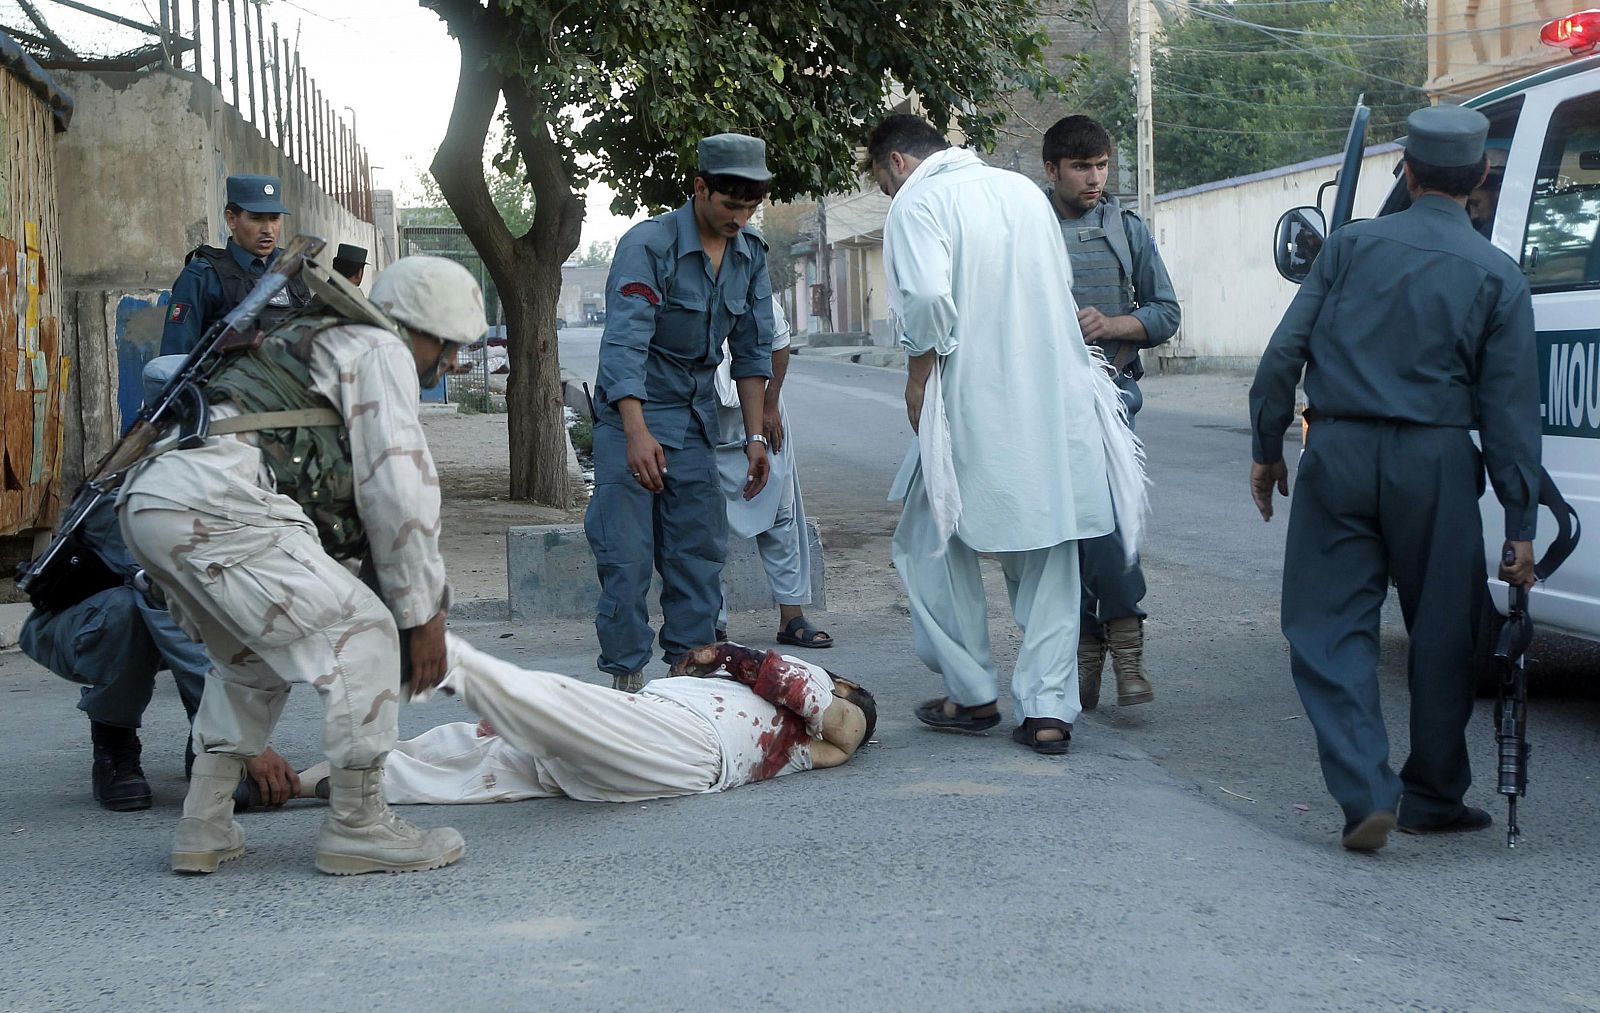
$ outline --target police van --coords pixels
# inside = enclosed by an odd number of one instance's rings
[[[1546,476],[1535,551],[1542,579],[1531,594],[1529,611],[1541,628],[1600,642],[1600,534],[1582,539],[1583,528],[1600,533],[1600,52],[1600,8],[1551,21],[1540,30],[1543,43],[1568,50],[1574,59],[1466,101],[1488,118],[1489,180],[1470,197],[1468,210],[1480,232],[1521,265],[1531,289],[1536,323],[1543,427],[1542,456]],[[1340,171],[1329,216],[1314,207],[1292,208],[1278,221],[1274,257],[1279,272],[1290,281],[1303,281],[1326,233],[1350,220],[1364,147],[1368,110],[1358,103]],[[1490,574],[1502,548],[1503,514],[1491,489],[1481,501]],[[1402,175],[1375,215],[1393,213],[1410,205]],[[1502,612],[1507,599],[1505,585],[1490,578],[1491,597]]]

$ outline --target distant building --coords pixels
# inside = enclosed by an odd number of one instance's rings
[[[562,266],[562,282],[557,304],[557,317],[568,326],[583,326],[596,324],[602,320],[605,310],[605,287],[610,268],[610,264],[590,266],[567,264]]]
[[[1544,23],[1588,6],[1559,0],[1534,0],[1530,3],[1487,3],[1482,0],[1428,0],[1429,66],[1426,92],[1437,101],[1458,102],[1571,58],[1570,51],[1542,45],[1539,30]]]

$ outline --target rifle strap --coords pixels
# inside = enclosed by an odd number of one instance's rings
[[[207,428],[207,436],[225,435],[264,430],[324,426],[343,426],[344,420],[336,410],[329,408],[309,408],[244,414],[212,421]],[[128,466],[128,471],[177,448],[176,438],[169,436],[164,446],[156,447]]]
[[[244,414],[212,421],[207,430],[209,435],[223,435],[260,430],[320,426],[338,426],[344,423],[342,416],[332,408],[309,408]]]

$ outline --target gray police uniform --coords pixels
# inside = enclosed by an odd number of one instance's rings
[[[203,244],[188,254],[184,268],[173,284],[160,347],[160,355],[188,354],[213,324],[231,312],[278,259],[282,249],[274,249],[265,259],[243,249],[231,237],[222,249]],[[282,201],[282,185],[277,176],[237,175],[226,178],[227,201],[247,212],[289,215]],[[258,321],[264,331],[307,306],[312,299],[305,280],[297,275],[275,296]]]
[[[1138,216],[1108,195],[1093,209],[1077,219],[1059,220],[1073,272],[1073,297],[1080,307],[1094,307],[1107,316],[1134,315],[1147,332],[1146,348],[1163,344],[1176,333],[1182,318],[1174,287],[1147,226]],[[1078,543],[1083,607],[1081,631],[1086,635],[1105,639],[1105,622],[1130,616],[1145,617],[1139,605],[1147,590],[1140,565],[1127,566],[1119,535],[1115,533]],[[1128,405],[1130,425],[1144,401],[1137,381],[1144,373],[1137,344],[1113,341],[1102,346],[1107,357],[1120,367],[1116,380]]]
[[[1399,214],[1345,226],[1333,233],[1269,342],[1249,394],[1256,463],[1279,462],[1302,368],[1309,426],[1293,496],[1285,554],[1281,617],[1296,685],[1316,733],[1324,778],[1351,826],[1378,810],[1399,810],[1401,825],[1440,824],[1458,818],[1471,776],[1464,730],[1472,712],[1475,630],[1486,579],[1479,506],[1485,464],[1506,516],[1506,538],[1526,541],[1534,536],[1540,468],[1540,414],[1533,317],[1529,289],[1517,265],[1474,230],[1464,209],[1446,197],[1427,195]],[[1379,702],[1380,611],[1392,577],[1410,637],[1411,754],[1397,779],[1388,764],[1388,739]],[[1481,436],[1481,456],[1468,433],[1476,424]]]
[[[19,644],[26,655],[61,678],[83,685],[78,706],[92,721],[120,728],[139,728],[154,689],[156,672],[165,667],[172,671],[184,709],[192,720],[201,700],[206,674],[212,665],[203,647],[187,637],[165,609],[132,583],[140,568],[122,540],[114,499],[108,498],[89,514],[81,531],[85,542],[123,583],[96,593],[59,611],[32,610],[23,626]]]
[[[653,566],[662,576],[660,644],[669,663],[697,645],[713,642],[728,525],[714,450],[718,437],[715,373],[724,340],[729,343],[733,378],[769,377],[773,320],[764,240],[750,227],[730,239],[716,275],[702,246],[692,200],[682,208],[632,227],[617,246],[607,284],[606,319],[596,384],[594,440],[595,488],[584,521],[602,587],[596,620],[600,669],[618,677],[640,671],[649,660],[652,640],[646,600]],[[626,458],[627,442],[615,402],[629,397],[641,400],[645,423],[666,454],[665,491],[653,495],[630,475]]]

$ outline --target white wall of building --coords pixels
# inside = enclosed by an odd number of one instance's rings
[[[1157,197],[1154,214],[1157,242],[1182,306],[1183,322],[1179,335],[1160,349],[1163,364],[1209,368],[1253,368],[1298,287],[1279,276],[1272,261],[1273,232],[1280,214],[1294,206],[1315,204],[1319,185],[1333,177],[1340,158],[1330,157]],[[1361,171],[1355,216],[1371,217],[1393,184],[1392,170],[1401,157],[1397,146],[1389,144],[1369,148]]]

